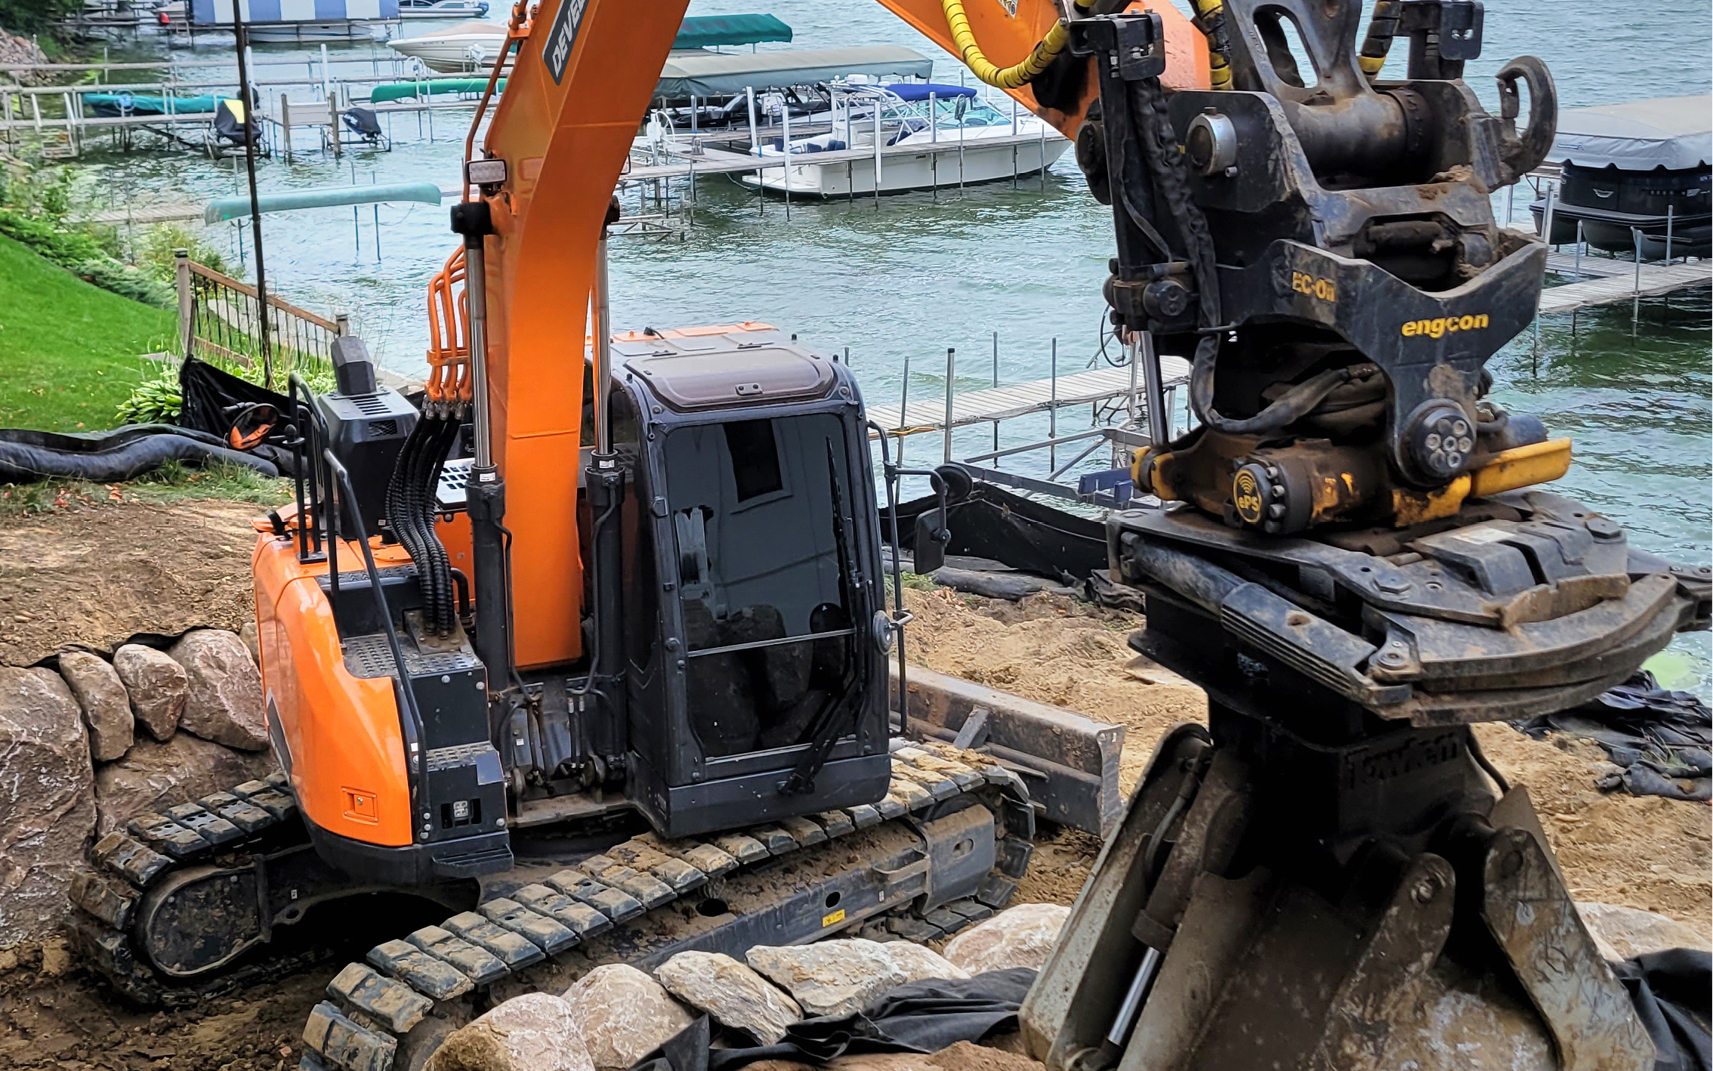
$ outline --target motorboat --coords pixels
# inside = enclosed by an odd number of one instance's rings
[[[504,24],[484,21],[467,21],[447,28],[388,42],[389,47],[401,55],[421,61],[430,70],[443,73],[456,73],[488,70],[506,45],[508,29]]]
[[[454,19],[477,20],[484,18],[488,13],[490,4],[483,0],[399,0],[399,18],[406,20],[450,20]]]
[[[245,27],[246,37],[254,44],[293,44],[359,41],[367,42],[387,36],[387,22],[375,20],[332,20],[259,24]]]
[[[1550,244],[1571,244],[1580,238],[1594,248],[1655,259],[1688,255],[1708,257],[1713,247],[1713,96],[1658,99],[1561,111],[1549,162],[1561,166],[1557,183],[1543,183],[1543,195],[1530,206],[1537,233],[1547,233]]]
[[[826,198],[866,194],[896,192],[983,183],[1033,175],[1052,165],[1071,145],[1057,130],[1021,108],[1003,109],[969,87],[925,82],[882,85],[849,84],[829,86],[831,109],[804,122],[825,131],[804,138],[774,138],[751,148],[752,155],[779,160],[781,166],[740,175],[739,182],[776,193]]]

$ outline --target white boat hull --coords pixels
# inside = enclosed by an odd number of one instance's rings
[[[367,41],[384,36],[386,31],[385,23],[349,20],[325,22],[298,22],[246,27],[248,39],[257,44],[333,42],[354,40]]]
[[[960,151],[956,140],[941,142],[932,149],[905,154],[889,148],[880,165],[880,193],[888,193],[972,185],[1034,175],[1049,167],[1070,148],[1070,142],[1054,133],[1050,137],[967,140]],[[745,173],[739,177],[743,184],[782,194],[788,190],[791,196],[834,198],[875,193],[875,164],[872,158],[816,163],[815,154],[793,153],[787,166],[768,167],[758,175]],[[765,158],[785,163],[783,155]]]

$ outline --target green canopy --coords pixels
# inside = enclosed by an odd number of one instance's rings
[[[733,46],[770,42],[790,42],[794,36],[791,28],[774,16],[766,14],[738,14],[732,15],[698,16],[684,18],[672,47],[676,50]]]
[[[487,87],[488,78],[456,78],[379,84],[373,87],[370,96],[370,103],[375,104],[427,95],[454,93],[480,93]],[[496,84],[496,92],[503,91],[507,80],[501,77]]]
[[[296,190],[290,192],[263,194],[258,197],[258,207],[262,213],[314,208],[405,201],[440,205],[443,195],[437,184],[426,182],[366,185],[347,185]],[[207,224],[249,216],[251,209],[249,195],[235,195],[214,200],[206,206],[204,216]]]

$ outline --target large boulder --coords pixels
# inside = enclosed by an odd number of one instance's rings
[[[95,823],[91,762],[87,731],[76,699],[60,676],[49,669],[0,667],[0,950],[27,940],[39,940],[57,929],[67,910],[67,892]]]
[[[1627,907],[1596,902],[1578,902],[1575,907],[1604,959],[1618,961],[1677,947],[1708,950],[1709,942],[1689,926],[1658,913]]]
[[[240,752],[181,732],[165,743],[140,739],[121,760],[102,766],[95,774],[94,795],[99,812],[99,831],[101,835],[123,827],[128,819],[140,813],[160,810],[269,775],[277,768],[268,753]]]
[[[787,991],[808,1017],[839,1017],[856,1013],[905,980],[906,975],[879,942],[859,938],[821,942],[799,946],[755,946],[746,955],[749,965]]]
[[[802,1019],[801,1009],[794,1001],[751,968],[724,954],[687,950],[674,956],[656,970],[656,976],[672,994],[726,1026],[746,1031],[763,1044],[774,1044],[783,1038],[788,1027]]]
[[[944,958],[973,975],[995,970],[1024,967],[1040,970],[1054,948],[1071,910],[1063,905],[1037,903],[1014,906],[956,936],[944,948]]]
[[[563,998],[571,1009],[572,1022],[583,1040],[595,1067],[604,1071],[621,1071],[689,1025],[694,1019],[653,977],[627,964],[610,964],[595,967],[566,990]]]
[[[547,993],[530,993],[507,1000],[448,1036],[427,1062],[426,1071],[595,1071],[589,1053],[574,1024],[571,1006],[563,998]]]
[[[188,698],[178,726],[203,738],[243,750],[265,750],[269,745],[259,668],[241,639],[234,633],[222,630],[206,629],[186,633],[168,654],[185,669],[188,676]]]
[[[89,652],[73,650],[64,652],[58,657],[59,671],[81,708],[89,732],[92,758],[97,762],[107,762],[121,758],[133,743],[134,719],[128,694],[116,671],[107,661]]]
[[[906,975],[900,984],[931,979],[946,980],[969,979],[971,975],[928,947],[905,940],[885,942],[881,945],[897,967]]]
[[[125,644],[115,651],[112,664],[127,691],[135,718],[156,740],[165,741],[173,736],[186,705],[189,688],[188,676],[184,668],[163,652],[138,644]]]

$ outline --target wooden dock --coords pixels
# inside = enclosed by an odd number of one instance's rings
[[[953,394],[951,428],[984,424],[1073,405],[1097,404],[1127,398],[1134,389],[1140,399],[1144,385],[1140,375],[1133,382],[1131,366],[1105,367],[1045,379]],[[945,431],[947,406],[943,396],[908,402],[907,412],[901,415],[899,405],[869,405],[868,418],[885,429],[894,429],[905,435]],[[1168,390],[1188,383],[1189,363],[1179,357],[1160,356],[1163,384]]]
[[[1581,259],[1580,273],[1592,277],[1576,282],[1547,288],[1542,292],[1539,309],[1541,315],[1568,312],[1588,307],[1668,294],[1682,289],[1713,284],[1713,262],[1703,260],[1669,263],[1637,263],[1584,255]],[[1571,256],[1560,253],[1549,256],[1549,268],[1556,272],[1572,273]]]

